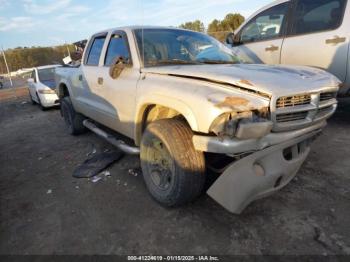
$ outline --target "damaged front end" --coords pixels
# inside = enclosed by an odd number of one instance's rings
[[[275,103],[280,101],[274,97],[268,98],[260,97],[260,102],[253,101],[238,97],[227,97],[223,99],[216,95],[210,96],[208,100],[212,102],[216,108],[222,109],[224,113],[220,114],[213,122],[210,128],[210,135],[206,136],[200,135],[193,135],[193,144],[197,150],[224,157],[225,166],[216,169],[220,175],[207,192],[210,196],[229,211],[238,214],[253,201],[268,195],[286,186],[296,174],[309,153],[311,143],[322,131],[326,124],[326,120],[335,110],[337,101],[333,98],[322,101],[322,93],[310,95],[316,99],[310,100],[310,105],[304,105],[289,106],[279,110],[283,113],[291,112],[290,114],[304,110],[311,110],[314,103],[318,101],[316,112],[312,111],[307,114],[316,116],[307,124],[293,128],[301,119],[282,122],[285,127],[290,126],[282,131],[273,130],[278,124],[275,117],[279,112]],[[322,107],[332,109],[331,114],[320,114]],[[227,158],[232,159],[228,164]],[[310,121],[307,117],[304,121]]]

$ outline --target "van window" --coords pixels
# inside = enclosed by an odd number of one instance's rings
[[[93,40],[93,44],[91,46],[87,60],[87,65],[92,65],[97,66],[99,63],[99,61],[102,50],[105,40],[106,36],[100,36],[102,37],[97,37]]]
[[[277,38],[281,36],[283,31],[284,22],[287,15],[289,6],[289,2],[288,2],[278,5],[264,11],[258,15],[252,20],[242,29],[240,37],[240,42],[245,43],[259,41],[272,39]]]
[[[344,11],[346,4],[347,0],[317,0],[319,1],[311,0],[298,0],[296,7],[293,24],[293,28],[292,33],[293,35],[313,33],[322,31],[333,30],[339,27],[343,19]]]
[[[119,57],[124,57],[127,63],[129,59],[129,53],[127,43],[125,37],[122,36],[124,35],[118,34],[113,34],[111,38],[110,42],[108,46],[107,52],[105,60],[105,64],[106,66],[110,66],[114,58]]]

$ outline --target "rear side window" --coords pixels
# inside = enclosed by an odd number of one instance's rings
[[[333,30],[337,28],[341,25],[343,18],[347,0],[298,0],[297,3],[295,12],[294,17],[292,33],[293,35],[306,34],[324,31]]]
[[[259,14],[244,27],[241,32],[240,38],[240,42],[245,43],[273,39],[282,36],[284,23],[289,9],[289,2],[288,2],[278,5],[266,10]]]
[[[112,63],[113,59],[117,57],[121,57],[125,58],[125,62],[128,62],[130,57],[129,55],[129,51],[126,39],[124,38],[126,37],[121,34],[113,34],[111,38],[107,51],[105,61],[105,65],[109,67]]]
[[[99,63],[99,61],[104,43],[106,38],[106,36],[100,36],[102,37],[97,37],[94,39],[90,49],[86,64],[89,65],[97,66]]]

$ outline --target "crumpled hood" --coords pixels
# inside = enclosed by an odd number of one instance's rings
[[[145,68],[141,70],[146,73],[153,73],[196,78],[216,82],[220,82],[237,86],[243,87],[250,90],[265,93],[269,95],[282,95],[295,94],[313,91],[317,91],[325,87],[338,87],[340,82],[337,78],[326,71],[314,68],[302,66],[269,65],[259,64],[236,64],[232,65],[186,65],[166,66]]]

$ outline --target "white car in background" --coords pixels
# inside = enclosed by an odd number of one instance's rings
[[[55,106],[59,105],[59,99],[55,91],[56,87],[55,78],[55,69],[61,65],[49,65],[47,66],[43,66],[34,68],[29,79],[27,80],[28,84],[30,98],[33,104],[39,104],[42,110],[45,110],[46,108]]]

